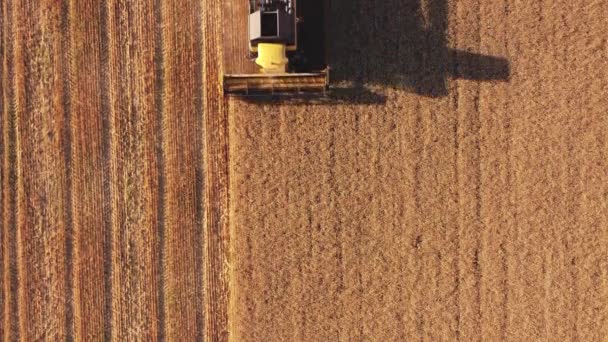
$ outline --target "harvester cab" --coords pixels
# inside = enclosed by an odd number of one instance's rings
[[[328,86],[329,74],[325,51],[325,12],[327,1],[321,0],[239,0],[249,2],[249,14],[247,19],[248,31],[248,55],[249,63],[255,63],[257,71],[253,72],[226,74],[224,78],[224,91],[228,94],[247,95],[274,94],[325,93]],[[232,18],[232,20],[245,20],[245,18]]]

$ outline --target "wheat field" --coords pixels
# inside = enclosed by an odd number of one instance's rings
[[[242,12],[246,2],[199,0],[4,0],[0,6],[0,162],[0,340],[409,341],[605,341],[608,337],[608,64],[606,0],[554,1],[394,0],[381,2],[332,0],[329,9],[328,51],[333,93],[322,101],[251,100],[223,96],[221,76],[234,68],[253,69],[244,56]]]

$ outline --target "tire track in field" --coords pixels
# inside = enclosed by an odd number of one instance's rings
[[[3,190],[5,185],[4,181],[5,177],[5,157],[6,153],[4,140],[6,135],[4,128],[6,124],[5,115],[6,110],[5,105],[6,98],[5,67],[5,34],[6,29],[4,26],[6,19],[4,16],[4,2],[0,6],[0,84],[2,84],[2,90],[0,90],[0,108],[2,108],[2,113],[0,116],[0,132],[2,132],[2,137],[0,137],[0,183],[3,188],[0,192],[0,212],[2,225],[0,228],[0,312],[0,339],[4,340],[5,336],[9,334],[5,331],[5,305],[6,297],[4,283],[4,278],[5,261],[7,258],[4,253],[5,230],[4,227],[5,223],[4,218],[4,201],[5,191]]]
[[[62,85],[63,92],[62,107],[64,114],[64,123],[62,131],[64,162],[66,180],[65,189],[63,192],[65,208],[65,215],[64,219],[65,223],[65,284],[66,318],[65,323],[66,341],[73,341],[74,339],[74,270],[74,227],[72,193],[73,189],[72,160],[72,138],[71,129],[72,123],[70,77],[70,44],[71,40],[70,25],[70,6],[69,1],[62,1],[61,6],[60,24],[61,40],[61,48],[63,52],[60,57],[61,59],[62,70],[61,75],[63,76]]]
[[[21,314],[18,303],[18,270],[16,222],[17,214],[17,167],[18,169],[16,150],[16,119],[14,81],[15,60],[14,45],[14,9],[11,2],[3,2],[3,44],[4,48],[3,61],[3,91],[4,95],[3,122],[3,190],[3,238],[2,242],[3,254],[3,291],[5,295],[3,305],[3,330],[5,339],[19,339],[19,323],[21,319]]]
[[[513,224],[512,218],[509,214],[512,210],[509,201],[511,183],[510,174],[512,166],[509,160],[511,148],[509,141],[511,134],[510,130],[511,122],[510,114],[507,109],[509,101],[508,82],[479,84],[479,124],[478,129],[479,161],[479,222],[482,228],[480,237],[483,248],[480,252],[480,260],[484,285],[480,291],[480,312],[481,338],[487,340],[506,340],[508,325],[508,277],[509,269],[507,251],[507,234]],[[480,4],[480,34],[479,51],[484,54],[507,57],[511,61],[508,51],[509,31],[510,27],[508,17],[509,3],[505,1],[502,6]],[[479,68],[493,70],[492,62],[478,66]]]
[[[164,74],[163,65],[164,59],[163,52],[162,7],[161,0],[155,0],[153,4],[154,8],[153,12],[154,20],[153,24],[154,38],[153,60],[154,66],[154,118],[155,122],[154,133],[154,155],[157,161],[156,170],[150,171],[156,173],[156,182],[157,186],[155,195],[156,201],[156,217],[157,223],[156,232],[157,236],[156,247],[157,250],[155,270],[155,280],[159,287],[155,310],[158,325],[156,335],[157,341],[164,341],[166,337],[166,319],[165,310],[166,292],[164,284],[165,274],[165,268],[164,264],[165,256],[166,223],[165,214],[165,192],[166,183],[164,170],[165,168],[165,162],[163,150],[164,143],[162,125],[164,113],[163,95],[164,93]]]
[[[458,235],[459,245],[459,301],[464,304],[464,309],[461,304],[461,327],[458,333],[463,340],[478,339],[482,338],[481,311],[482,272],[481,265],[484,261],[480,259],[481,247],[481,233],[483,228],[480,221],[480,151],[479,140],[480,124],[479,111],[480,91],[478,83],[456,80],[455,102],[458,115],[457,136],[457,161],[458,177],[459,231]],[[481,23],[480,10],[480,4],[470,6],[463,3],[458,3],[455,8],[457,21],[456,41],[460,49],[478,51],[481,43],[480,28]],[[456,69],[476,68],[480,66],[464,65],[455,65]]]

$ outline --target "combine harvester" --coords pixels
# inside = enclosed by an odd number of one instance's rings
[[[320,0],[234,0],[238,1],[249,1],[248,30],[247,41],[243,38],[244,44],[248,41],[248,56],[243,56],[260,67],[257,73],[237,73],[224,75],[223,84],[225,94],[242,95],[286,95],[309,94],[324,94],[328,88],[329,80],[329,70],[326,60],[325,44],[326,22],[325,17],[328,1]],[[245,18],[233,18],[233,20],[245,20]]]

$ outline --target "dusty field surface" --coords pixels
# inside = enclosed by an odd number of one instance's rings
[[[234,341],[501,341],[604,341],[608,339],[608,52],[606,37],[608,1],[484,1],[470,0],[340,1],[333,1],[332,60],[335,82],[362,88],[347,95],[347,102],[314,105],[277,103],[256,104],[233,99],[227,101],[230,155],[230,227],[232,240],[230,330]]]

